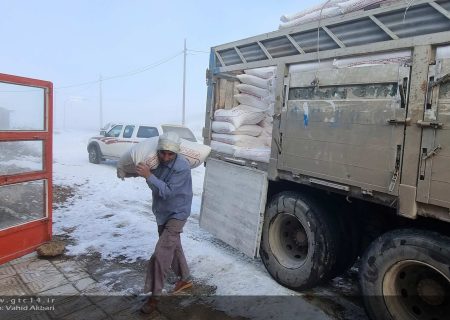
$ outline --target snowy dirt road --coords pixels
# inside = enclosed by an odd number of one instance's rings
[[[122,181],[116,177],[115,161],[106,161],[99,165],[89,163],[86,145],[88,137],[96,133],[88,132],[69,131],[54,134],[54,173],[55,195],[58,202],[54,211],[54,234],[68,242],[67,255],[72,259],[84,259],[88,261],[92,274],[111,290],[127,295],[138,295],[142,293],[145,263],[152,253],[158,237],[155,219],[151,211],[151,193],[143,178],[132,178]],[[357,294],[356,284],[352,276],[335,279],[330,285],[301,294],[283,287],[275,282],[266,271],[261,261],[250,259],[200,229],[198,224],[204,173],[204,166],[192,170],[194,194],[192,213],[182,235],[182,241],[196,287],[191,294],[199,296],[214,309],[223,310],[228,316],[255,319],[292,319],[292,315],[301,315],[301,319],[367,319],[358,299],[353,297]],[[192,306],[199,301],[194,299]]]

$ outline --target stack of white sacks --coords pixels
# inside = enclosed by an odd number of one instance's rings
[[[318,20],[337,16],[364,9],[371,6],[394,3],[395,2],[411,2],[411,0],[328,0],[318,5],[306,10],[293,14],[284,15],[279,19],[281,20],[280,29],[292,27]]]
[[[274,93],[275,79],[275,67],[268,67],[264,68],[252,69],[245,70],[243,74],[236,76],[241,83],[236,86],[240,93],[233,97],[239,102],[238,106],[231,109],[219,109],[215,111],[214,120],[212,123],[212,135],[211,148],[216,151],[241,158],[264,162],[269,162],[272,136],[272,127],[275,97]]]

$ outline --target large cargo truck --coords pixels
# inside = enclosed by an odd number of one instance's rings
[[[234,97],[240,76],[246,71],[270,66],[275,67],[274,104],[270,156],[265,162],[216,149],[207,160],[200,225],[218,238],[252,257],[260,257],[271,276],[281,285],[297,290],[312,288],[344,272],[359,259],[360,284],[366,310],[371,319],[447,319],[450,307],[450,0],[422,1],[402,2],[292,27],[213,47],[207,72],[207,96],[204,141],[209,146],[213,140],[212,124],[217,110],[234,108],[238,103]]]

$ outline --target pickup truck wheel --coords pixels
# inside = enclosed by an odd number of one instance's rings
[[[419,230],[396,230],[382,235],[371,244],[363,257],[360,272],[360,281],[363,297],[367,312],[371,319],[378,320],[408,319],[415,320],[425,319],[430,320],[448,319],[450,312],[450,238],[434,232]]]
[[[95,146],[90,146],[88,151],[89,155],[89,162],[95,164],[99,164],[101,160],[101,156],[100,151],[98,147],[94,145]]]
[[[336,261],[338,249],[336,229],[322,207],[318,206],[312,198],[293,192],[284,192],[275,196],[271,201],[266,210],[261,242],[260,255],[267,270],[276,281],[284,286],[297,290],[308,289],[329,278],[332,269]]]

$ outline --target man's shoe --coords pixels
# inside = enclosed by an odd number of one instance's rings
[[[176,282],[175,286],[171,292],[169,293],[174,294],[175,294],[179,293],[184,290],[192,287],[193,285],[193,284],[192,280],[186,280],[188,281],[182,280],[180,280]]]
[[[145,314],[150,314],[157,310],[157,308],[158,300],[154,298],[150,297],[144,302],[144,303],[141,308],[140,311]]]

